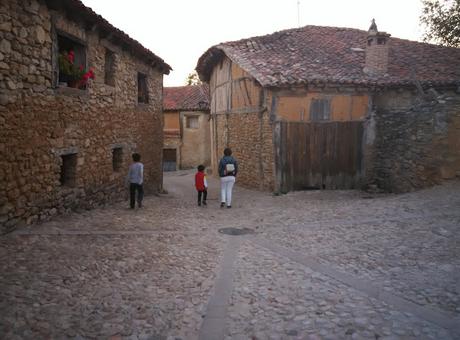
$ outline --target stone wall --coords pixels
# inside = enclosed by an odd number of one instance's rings
[[[237,179],[238,183],[245,187],[269,191],[274,190],[274,176],[273,138],[272,126],[270,123],[268,113],[257,113],[231,113],[227,115],[216,115],[218,136],[217,150],[219,157],[223,157],[223,151],[226,146],[230,147],[233,152],[233,156],[237,159],[239,166],[239,171]]]
[[[396,192],[405,192],[439,183],[441,180],[460,177],[460,94],[453,91],[429,90],[424,96],[413,92],[386,92],[375,96],[371,123],[373,144],[371,151],[367,150],[367,170],[368,183],[374,184],[387,191]]]
[[[182,133],[181,156],[180,161],[181,169],[194,168],[201,164],[208,166],[210,165],[210,139],[209,114],[201,111],[186,111],[181,113],[182,127],[183,135]],[[187,117],[198,117],[198,128],[188,128],[186,123]]]
[[[223,151],[226,147],[230,147],[239,165],[238,184],[246,187],[269,191],[274,190],[275,185],[274,174],[273,133],[272,126],[267,108],[271,106],[271,99],[265,96],[265,90],[245,71],[225,56],[220,66],[214,68],[210,80],[211,106],[211,156],[212,172],[218,176],[218,162],[223,156]]]
[[[34,223],[76,209],[89,208],[111,201],[125,198],[124,182],[132,151],[140,152],[145,166],[145,186],[147,192],[157,192],[162,186],[161,158],[162,154],[162,72],[152,68],[132,56],[129,51],[122,49],[99,37],[97,30],[86,30],[77,23],[68,21],[63,13],[51,11],[40,1],[21,1],[7,0],[0,3],[0,225],[6,230],[20,223]],[[86,42],[86,64],[95,70],[96,79],[84,90],[66,87],[53,86],[55,74],[53,67],[53,35],[55,31],[63,32]],[[76,171],[75,182],[70,185],[60,183],[63,155],[76,153]],[[104,84],[104,65],[106,47],[115,53],[114,86]],[[138,104],[137,90],[137,71],[147,75],[149,104]],[[113,148],[121,148],[121,162],[114,170],[112,156]]]

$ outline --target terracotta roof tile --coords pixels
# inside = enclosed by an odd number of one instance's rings
[[[412,84],[414,77],[423,84],[460,84],[460,49],[410,41],[391,37],[390,42],[389,65],[387,75],[371,76],[363,72],[365,61],[365,51],[368,32],[359,29],[315,26],[306,26],[301,28],[286,30],[263,36],[223,43],[210,48],[200,58],[196,68],[202,80],[208,81],[213,66],[222,58],[224,54],[254,77],[261,85],[274,87],[310,83],[329,83],[386,86]]]
[[[186,86],[176,87],[165,87],[163,90],[163,110],[196,110],[205,111],[209,110],[209,87],[205,84],[201,85]]]

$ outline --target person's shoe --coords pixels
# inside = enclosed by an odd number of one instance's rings
[[[201,206],[201,202],[198,202],[198,206]]]
[[[202,202],[203,205],[207,205],[207,202],[205,201]]]
[[[227,207],[227,208],[231,208],[231,205],[230,205],[228,206]]]
[[[142,208],[142,204],[140,201],[138,204],[138,208]]]
[[[221,202],[220,206],[222,209],[225,205],[225,202]]]

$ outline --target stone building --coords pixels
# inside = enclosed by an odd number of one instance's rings
[[[210,84],[212,165],[214,169],[225,147],[230,146],[240,163],[239,183],[245,186],[279,192],[312,188],[356,188],[369,186],[397,192],[412,190],[437,183],[441,180],[460,176],[460,49],[445,47],[393,38],[387,33],[378,31],[374,21],[368,31],[346,28],[311,26],[281,31],[268,35],[219,44],[210,48],[200,57],[196,69],[201,79]]]
[[[209,114],[209,87],[206,85],[190,85],[192,86],[172,87],[164,87],[163,98],[164,122],[164,136],[163,167],[165,171],[191,168],[201,164],[206,166],[210,164],[210,137]]]
[[[163,60],[76,0],[30,0],[26,1],[2,0],[0,6],[0,225],[7,229],[23,222],[32,223],[75,209],[88,208],[124,197],[124,181],[132,152],[139,152],[145,165],[145,186],[147,192],[157,192],[162,186],[161,160],[163,143],[162,120],[162,97],[163,77],[171,68]]]

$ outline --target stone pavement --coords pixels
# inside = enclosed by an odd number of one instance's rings
[[[165,187],[170,194],[147,197],[143,209],[129,210],[126,202],[107,207],[57,218],[44,224],[21,228],[0,238],[0,339],[337,339],[460,339],[460,182],[451,182],[430,189],[402,195],[367,194],[357,191],[307,191],[278,196],[235,187],[233,209],[219,209],[218,182],[211,178],[208,207],[196,207],[192,171],[165,174]],[[254,233],[238,236],[221,234],[219,228],[250,228]]]

